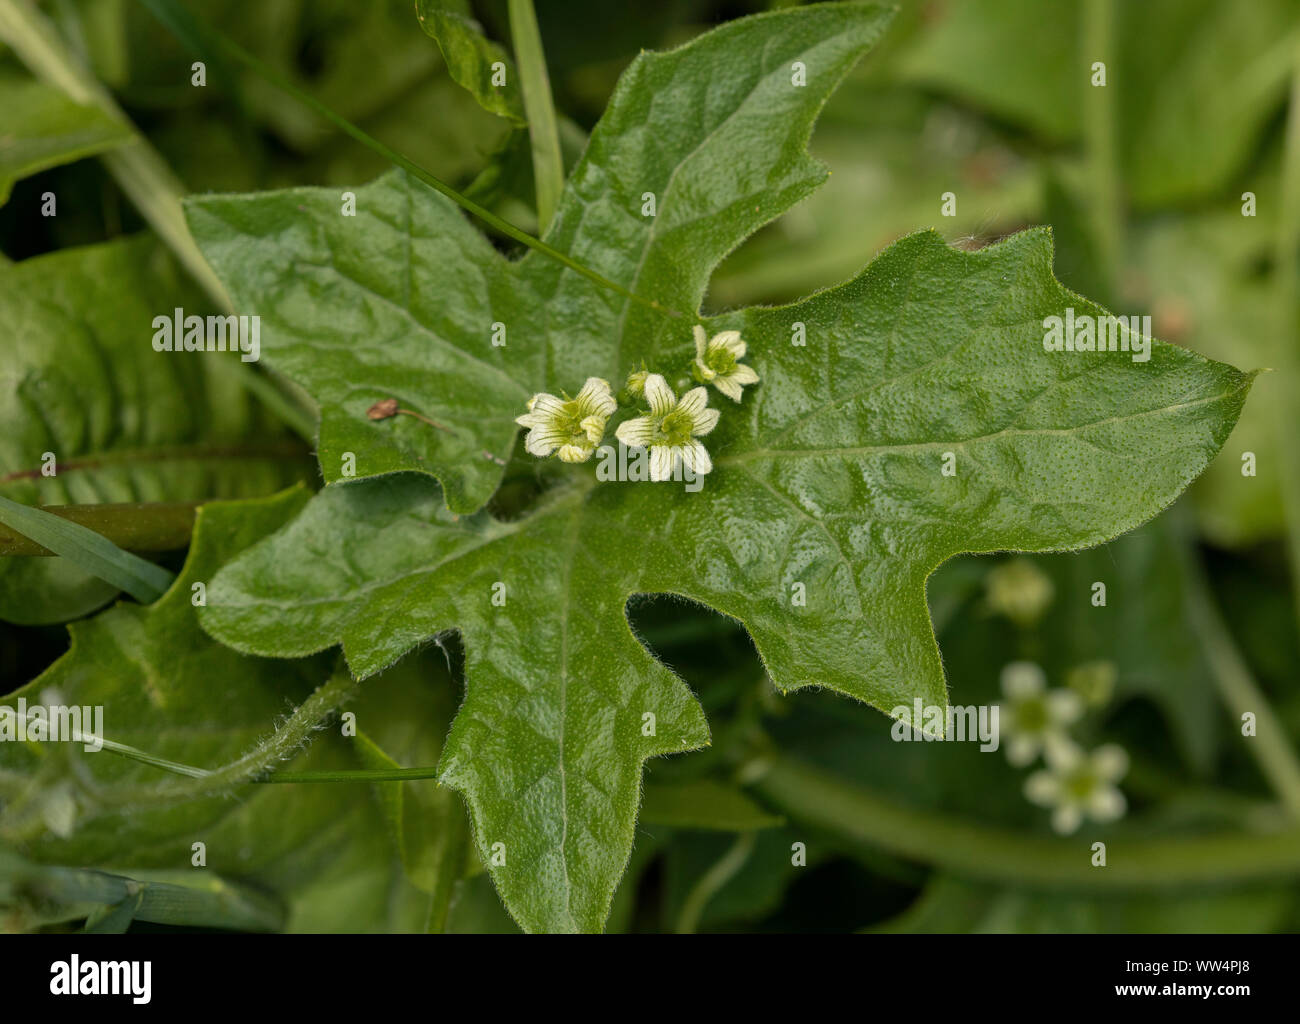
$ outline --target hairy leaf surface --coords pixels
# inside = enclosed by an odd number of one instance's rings
[[[690,320],[645,309],[536,253],[512,264],[497,253],[451,202],[400,172],[357,191],[357,216],[341,217],[338,191],[315,189],[190,199],[186,208],[195,237],[242,311],[262,315],[264,357],[314,395],[322,410],[318,455],[327,482],[348,479],[344,453],[355,454],[355,477],[415,469],[439,477],[451,510],[468,513],[482,506],[496,489],[516,431],[513,418],[536,390],[577,390],[591,373],[614,380],[667,344],[690,338]],[[827,5],[734,21],[668,54],[641,54],[625,72],[569,181],[546,241],[610,279],[683,314],[697,309],[714,267],[738,242],[809,193],[827,175],[804,148],[817,112],[840,78],[883,31],[888,15],[875,6]],[[365,413],[374,402],[389,398],[450,430],[437,430],[408,415],[372,422]],[[794,62],[805,64],[806,86],[792,85]],[[643,215],[646,192],[655,194],[656,216]],[[504,326],[504,345],[493,345],[495,324]]]
[[[643,761],[708,743],[704,713],[682,680],[645,650],[628,625],[630,597],[664,592],[702,603],[743,623],[778,688],[826,687],[889,711],[899,705],[947,703],[944,678],[926,604],[926,577],[957,552],[1071,550],[1102,542],[1156,515],[1208,464],[1236,420],[1252,377],[1155,341],[1146,362],[1122,352],[1045,352],[1044,318],[1104,313],[1054,280],[1050,232],[1036,229],[974,254],[951,249],[933,231],[903,238],[848,283],[783,308],[751,308],[704,320],[707,330],[740,329],[761,380],[707,438],[715,465],[698,494],[671,484],[599,481],[593,464],[577,468],[523,517],[503,522],[478,509],[501,478],[496,462],[517,434],[512,420],[534,390],[575,391],[588,374],[615,380],[642,363],[675,377],[692,359],[691,327],[714,266],[739,241],[826,177],[804,150],[815,114],[834,84],[880,31],[884,17],[876,8],[834,4],[733,22],[670,54],[642,56],[627,70],[570,181],[548,241],[619,283],[687,316],[639,307],[536,254],[509,264],[441,197],[395,173],[358,193],[358,217],[340,218],[336,195],[313,190],[193,201],[189,215],[198,239],[241,306],[267,317],[267,355],[316,396],[322,407],[320,454],[327,480],[340,480],[343,453],[355,454],[357,475],[384,477],[325,489],[295,521],[220,572],[201,621],[221,641],[253,653],[294,658],[341,643],[353,674],[365,678],[442,633],[459,629],[465,642],[467,694],[440,759],[442,781],[465,794],[481,854],[512,914],[529,930],[599,930],[633,842]],[[370,422],[365,410],[387,396],[452,429],[450,435],[409,417]],[[492,323],[507,325],[506,345],[489,344]],[[647,192],[656,198],[656,216],[641,215]]]
[[[697,747],[708,740],[703,715],[682,682],[640,647],[627,625],[625,604],[637,592],[674,592],[741,620],[780,689],[825,686],[887,710],[913,701],[946,704],[943,674],[925,603],[925,577],[959,551],[1074,549],[1103,541],[1156,514],[1202,469],[1232,428],[1251,377],[1160,342],[1144,364],[1123,353],[1045,353],[1040,322],[1054,311],[1102,312],[1054,282],[1049,235],[1040,229],[972,255],[949,248],[931,232],[911,237],[883,253],[857,280],[788,308],[744,311],[709,325],[742,329],[764,383],[711,437],[716,467],[698,494],[670,484],[596,482],[594,470],[552,493],[533,514],[511,523],[448,514],[435,483],[415,474],[325,490],[291,525],[220,573],[203,622],[222,641],[258,653],[295,657],[341,642],[354,673],[368,676],[437,633],[459,627],[466,641],[468,693],[443,755],[443,780],[466,793],[486,860],[493,843],[504,842],[508,860],[493,873],[513,913],[529,928],[598,928],[632,839],[641,764],[646,757]],[[792,322],[807,324],[809,346],[789,344]],[[491,603],[496,583],[505,584],[505,606]],[[956,475],[942,475],[945,452],[955,458]],[[642,731],[646,713],[655,715],[654,736]]]

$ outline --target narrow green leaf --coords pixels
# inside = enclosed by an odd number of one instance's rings
[[[117,903],[104,906],[89,916],[82,930],[83,934],[124,934],[140,910],[144,900],[145,890],[141,888]]]
[[[10,909],[19,923],[30,914],[33,924],[66,921],[88,916],[86,933],[123,932],[133,919],[158,924],[250,931],[274,931],[284,926],[285,906],[263,890],[190,869],[124,874],[62,866],[45,866],[27,861],[8,849],[0,848],[0,906]]]
[[[509,0],[509,11],[512,36],[520,64],[524,107],[527,114],[535,179],[539,233],[544,235],[558,205],[563,187],[564,171],[556,119],[541,37],[532,0]]]
[[[121,549],[97,533],[70,521],[37,508],[26,506],[0,496],[0,522],[18,531],[56,555],[62,556],[87,572],[130,594],[143,604],[150,604],[162,595],[174,579],[174,575],[165,569]]]

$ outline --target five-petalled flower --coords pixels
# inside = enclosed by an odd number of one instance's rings
[[[1126,802],[1122,793],[1115,785],[1127,772],[1128,758],[1123,748],[1113,744],[1105,744],[1087,754],[1071,741],[1050,743],[1046,749],[1047,769],[1036,772],[1025,780],[1024,794],[1032,803],[1052,808],[1052,827],[1060,834],[1070,834],[1077,830],[1086,817],[1100,823],[1113,821],[1125,814]]]
[[[1067,727],[1079,719],[1084,709],[1080,695],[1073,691],[1060,689],[1048,691],[1043,670],[1034,662],[1020,661],[1008,664],[1003,670],[1001,680],[1003,692],[1009,700],[1001,706],[1001,725],[1008,738],[1005,748],[1008,761],[1015,766],[1026,766],[1055,741],[1064,739]]]
[[[563,399],[548,393],[536,393],[528,402],[528,413],[517,418],[515,422],[529,429],[524,446],[531,455],[544,458],[558,451],[558,456],[563,462],[577,463],[587,461],[603,437],[608,419],[618,406],[608,382],[601,378],[589,377],[575,399]]]
[[[740,402],[744,386],[758,383],[758,374],[749,366],[739,362],[748,349],[738,330],[721,331],[709,339],[703,327],[697,324],[694,328],[696,355],[693,367],[694,376],[703,383],[710,383],[722,393],[736,402]]]
[[[648,414],[624,422],[616,430],[617,439],[630,448],[647,448],[650,454],[650,480],[655,481],[669,480],[678,461],[698,477],[711,472],[712,463],[706,448],[697,438],[714,430],[720,415],[719,410],[707,408],[707,390],[702,386],[687,392],[678,400],[662,375],[649,373],[644,382],[644,396],[649,407]]]

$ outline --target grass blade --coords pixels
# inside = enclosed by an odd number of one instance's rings
[[[509,0],[509,19],[516,58],[518,62],[524,106],[528,121],[535,180],[539,235],[544,235],[558,206],[564,183],[564,172],[555,113],[540,32],[532,0]]]
[[[22,534],[57,555],[67,558],[84,570],[123,590],[142,603],[149,604],[161,597],[175,579],[174,575],[161,567],[119,548],[103,536],[51,513],[0,497],[0,522]]]

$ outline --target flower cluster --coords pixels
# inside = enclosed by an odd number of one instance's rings
[[[1116,820],[1124,814],[1127,802],[1116,784],[1127,772],[1128,758],[1122,747],[1108,743],[1086,753],[1069,735],[1068,729],[1082,717],[1086,702],[1080,691],[1104,702],[1114,681],[1114,668],[1108,663],[1092,663],[1071,673],[1071,688],[1048,690],[1042,668],[1031,662],[1020,661],[1005,665],[1001,682],[1006,701],[1001,707],[1000,718],[1009,738],[1005,748],[1009,762],[1018,767],[1026,767],[1042,755],[1046,767],[1030,775],[1024,783],[1024,794],[1032,803],[1052,809],[1051,824],[1058,833],[1071,834],[1088,818],[1100,823]]]
[[[702,326],[694,326],[696,357],[690,370],[701,386],[685,391],[680,400],[663,375],[642,368],[628,375],[625,394],[648,405],[640,414],[621,423],[614,432],[618,440],[630,448],[647,449],[651,481],[669,481],[679,465],[699,477],[712,471],[712,460],[700,438],[709,434],[719,421],[721,411],[708,407],[708,384],[735,402],[741,402],[744,387],[759,382],[758,373],[741,361],[748,347],[737,330],[721,331],[710,339]],[[603,440],[609,419],[619,407],[608,380],[590,376],[575,398],[538,392],[528,401],[528,412],[515,420],[528,429],[524,447],[531,454],[543,459],[555,453],[561,461],[573,463],[586,462]],[[684,377],[678,389],[690,382]]]

